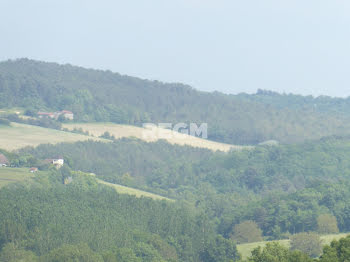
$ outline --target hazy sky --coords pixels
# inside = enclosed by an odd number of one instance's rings
[[[169,82],[181,82],[189,84],[198,89],[208,91],[217,90],[227,93],[256,92],[257,88],[302,94],[341,96],[350,96],[350,0],[344,0],[215,0],[86,0],[0,0],[0,60],[26,57],[40,60],[79,65],[86,67],[110,70],[130,75]]]

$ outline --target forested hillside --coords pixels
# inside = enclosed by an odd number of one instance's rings
[[[314,104],[323,99],[285,97],[277,98],[273,96],[226,95],[217,92],[211,93],[200,92],[182,84],[167,84],[156,81],[150,81],[122,75],[108,71],[100,71],[71,66],[40,62],[26,59],[0,62],[0,108],[20,107],[33,110],[59,110],[66,109],[74,112],[77,121],[107,121],[137,125],[145,122],[196,123],[208,123],[208,133],[209,139],[234,144],[255,144],[267,140],[274,139],[284,143],[299,142],[308,139],[316,139],[326,136],[337,134],[348,134],[350,129],[350,123],[347,109],[343,109],[344,114],[329,114],[344,108],[349,108],[347,100],[336,100],[328,98],[322,103],[321,110],[315,110]],[[306,100],[301,104],[300,100]]]
[[[75,261],[134,262],[231,262],[240,259],[235,244],[292,238],[309,231],[326,234],[350,231],[350,99],[322,97],[317,98],[283,94],[260,90],[254,95],[230,95],[200,92],[182,84],[168,84],[125,76],[115,73],[22,59],[0,63],[0,107],[2,111],[1,125],[3,140],[0,151],[10,174],[26,173],[26,180],[4,176],[8,180],[0,190],[0,261],[64,261],[68,258]],[[219,152],[206,149],[171,144],[163,140],[148,142],[134,138],[115,139],[112,133],[100,133],[94,136],[87,136],[83,129],[66,130],[67,138],[49,141],[65,143],[36,145],[48,141],[39,139],[46,133],[10,132],[16,127],[31,127],[26,130],[40,130],[32,125],[42,125],[41,131],[60,133],[50,128],[61,129],[64,119],[37,119],[7,112],[16,112],[16,109],[34,114],[39,110],[44,111],[70,110],[74,112],[76,122],[110,122],[137,125],[147,122],[185,122],[208,123],[209,139],[236,144],[256,144],[239,151]],[[268,252],[281,252],[287,257],[285,261],[303,262],[319,255],[321,249],[312,254],[289,250],[284,247],[269,245],[263,250],[255,250],[251,261],[270,261],[260,257],[271,256]],[[118,194],[113,188],[106,186],[108,182],[139,189],[169,198],[173,201],[163,201]],[[64,158],[64,165],[58,170],[46,160],[59,156]],[[331,257],[334,253],[327,253],[338,245],[349,244],[348,239],[325,248],[325,254]],[[5,147],[11,136],[17,147]],[[94,140],[76,139],[77,133]],[[38,167],[39,173],[29,173],[30,167]],[[273,139],[282,143],[258,143]],[[16,124],[9,121],[22,122],[30,125]],[[35,146],[23,148],[19,144]]]
[[[13,185],[0,190],[0,260],[5,262],[24,261],[56,262],[60,261],[123,262],[139,262],[214,261],[206,254],[213,252],[221,256],[220,262],[239,258],[236,248],[233,242],[224,238],[216,233],[213,223],[208,220],[205,214],[185,203],[170,203],[166,201],[156,201],[146,198],[138,198],[126,195],[120,195],[108,187],[99,185],[92,177],[80,175],[70,174],[73,178],[73,183],[66,185],[59,183],[64,172],[53,169],[45,175],[36,176],[36,182],[33,186]]]
[[[348,181],[350,174],[350,139],[346,137],[330,137],[324,139],[299,145],[259,146],[254,149],[227,153],[214,153],[208,150],[169,145],[165,142],[146,143],[139,140],[123,139],[108,144],[97,142],[79,142],[74,144],[42,145],[35,149],[26,149],[21,152],[40,158],[54,154],[64,155],[72,169],[95,173],[99,177],[105,180],[139,188],[176,199],[189,201],[208,215],[217,226],[217,232],[227,237],[231,237],[234,225],[247,220],[254,220],[263,231],[264,235],[272,239],[278,239],[289,233],[295,233],[317,229],[317,217],[325,213],[334,215],[338,222],[339,229],[344,232],[350,231],[349,217],[350,185]]]
[[[239,94],[238,97],[252,102],[257,102],[267,104],[277,108],[283,109],[287,108],[297,110],[305,110],[336,115],[346,115],[350,114],[350,97],[346,98],[335,98],[327,96],[320,96],[318,97],[289,94],[280,94],[276,92],[265,90],[259,89],[256,94],[249,95],[247,94]]]

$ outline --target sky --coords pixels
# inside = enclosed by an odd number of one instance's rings
[[[217,91],[234,94],[242,92],[253,93],[260,89],[315,96],[324,95],[343,97],[350,96],[350,0],[344,0],[209,0],[31,0],[0,0],[0,60],[27,58],[52,62],[65,63],[91,68],[109,70],[123,74],[167,82],[181,82],[203,91]]]

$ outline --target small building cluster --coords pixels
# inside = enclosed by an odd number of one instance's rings
[[[30,167],[30,172],[33,173],[37,172],[38,170],[38,168],[36,167],[32,167],[31,169]]]
[[[50,159],[46,159],[42,161],[42,163],[52,165],[54,165],[56,168],[57,169],[61,168],[64,164],[64,160],[63,157],[58,157],[56,158]],[[38,168],[37,167],[33,167],[28,170],[32,173],[34,173],[38,171]]]
[[[61,116],[69,120],[73,120],[74,119],[74,115],[73,112],[65,110],[61,110],[63,111],[53,112],[38,112],[38,114],[37,114],[39,118],[47,118],[56,119],[56,120]]]
[[[64,165],[64,159],[61,157],[57,157],[59,158],[50,159],[46,159],[45,158],[44,163],[55,165],[54,166],[58,169]]]
[[[64,164],[64,160],[63,157],[56,157],[58,158],[48,159],[43,160],[43,163],[54,165],[57,169],[61,168]],[[9,161],[5,155],[0,153],[0,168],[10,166],[10,162]],[[29,170],[30,173],[34,173],[38,172],[38,168],[36,167],[31,167]],[[68,182],[70,182],[69,180]]]

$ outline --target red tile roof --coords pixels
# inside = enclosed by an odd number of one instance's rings
[[[49,116],[54,115],[54,113],[42,112],[38,112],[38,115],[48,115]]]
[[[62,110],[61,113],[68,114],[73,114],[73,112],[66,110]]]
[[[5,155],[1,154],[0,155],[0,164],[9,164],[9,162]]]

